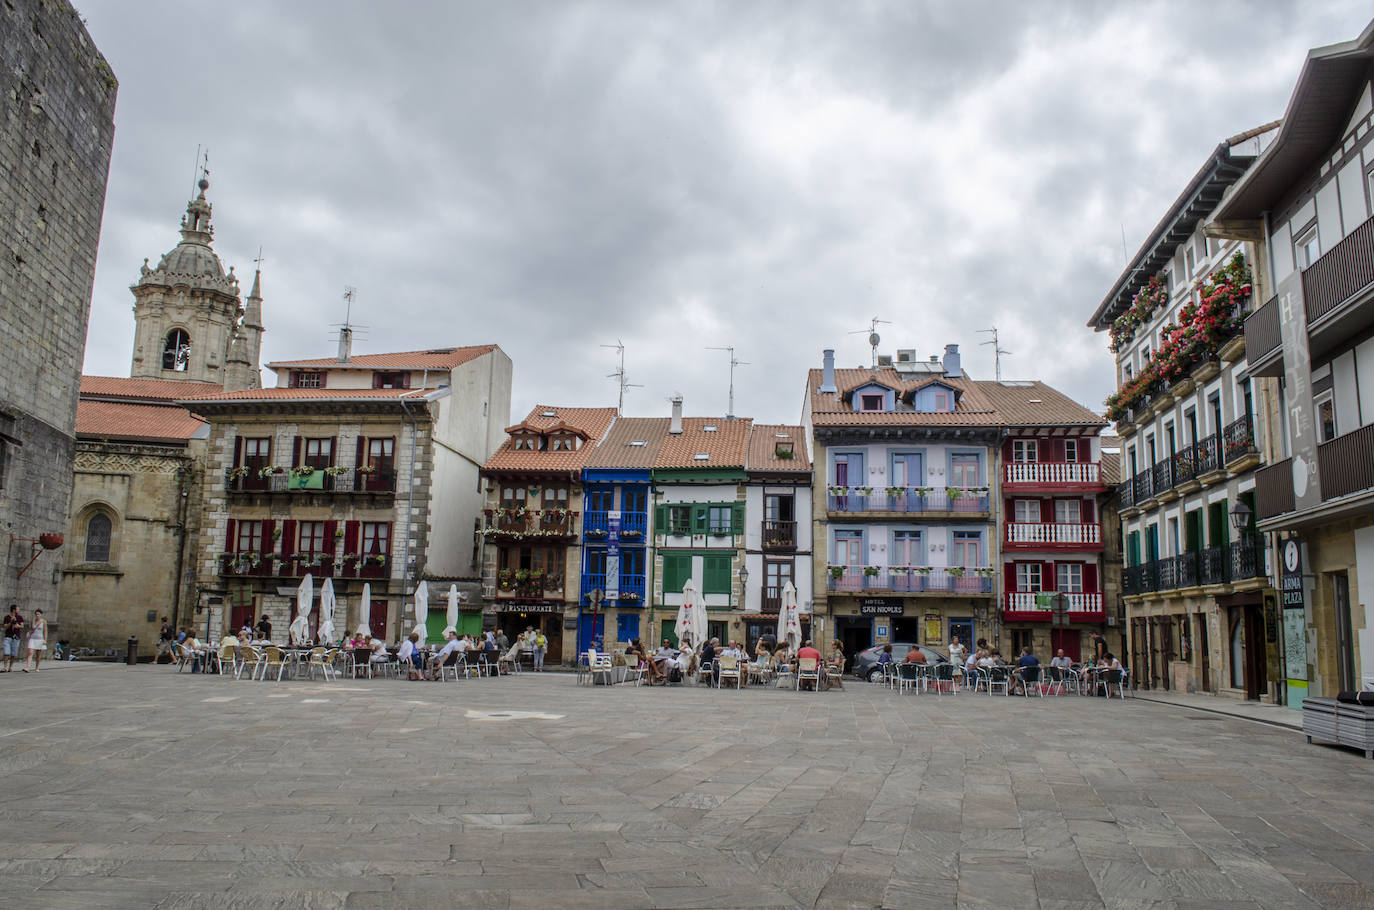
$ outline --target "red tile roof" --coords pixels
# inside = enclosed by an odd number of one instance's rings
[[[419,399],[438,390],[434,388],[414,389],[382,389],[296,388],[273,387],[258,389],[247,389],[188,397],[183,396],[180,400],[209,402],[309,400],[318,401],[356,401],[386,399]]]
[[[571,408],[542,405],[537,405],[524,420],[510,428],[525,427],[541,431],[558,428],[575,429],[587,437],[577,450],[568,451],[536,450],[515,450],[509,437],[483,467],[484,471],[541,471],[570,472],[580,470],[595,451],[595,444],[607,431],[616,417],[616,408]]]
[[[80,395],[85,398],[173,401],[222,391],[222,386],[214,383],[171,380],[137,379],[114,377],[82,375],[80,386]]]
[[[769,472],[809,472],[811,468],[804,428],[800,426],[755,424],[752,429],[747,466],[750,471]],[[779,443],[791,443],[793,457],[789,459],[777,455]]]
[[[1102,417],[1042,382],[1003,382],[965,378],[934,377],[924,372],[905,377],[892,368],[835,370],[837,393],[819,393],[822,370],[812,369],[807,375],[812,424],[819,427],[876,426],[1024,427],[1067,426],[1101,427],[1107,425]],[[893,412],[855,412],[845,395],[868,383],[877,382],[897,390],[899,397],[934,382],[944,383],[959,392],[955,411],[939,413],[905,411]]]
[[[669,418],[634,418],[618,417],[585,462],[584,467],[600,469],[614,468],[637,469],[648,469],[653,467],[668,430]],[[630,445],[637,441],[642,441],[644,445]]]
[[[272,362],[266,365],[270,369],[296,368],[388,370],[452,369],[499,348],[496,344],[443,348],[416,351],[353,355],[348,362],[339,362],[336,357]]]
[[[654,464],[659,469],[706,468],[727,468],[744,469],[747,461],[752,420],[748,418],[729,420],[721,418],[685,417],[683,421],[683,432],[679,434],[667,433]],[[701,452],[710,457],[704,459],[695,458]],[[706,427],[715,427],[711,432]]]
[[[206,425],[183,407],[94,400],[83,398],[78,401],[76,431],[78,438],[167,443],[184,443]]]

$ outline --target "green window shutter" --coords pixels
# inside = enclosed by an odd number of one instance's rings
[[[667,507],[663,505],[657,505],[654,510],[654,533],[665,533],[667,529],[666,514],[667,516]]]
[[[737,501],[733,506],[732,525],[733,533],[740,534],[744,532],[745,504]]]
[[[730,594],[731,556],[722,554],[705,555],[703,561],[703,594]]]
[[[680,592],[690,577],[691,571],[692,557],[690,553],[666,552],[663,556],[663,584],[665,593]]]
[[[707,532],[709,513],[709,507],[702,505],[694,505],[692,508],[692,526],[694,534],[704,534]]]

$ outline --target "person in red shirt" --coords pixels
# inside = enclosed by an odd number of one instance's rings
[[[912,647],[908,652],[905,658],[905,663],[918,664],[927,664],[927,659],[922,650],[917,647]]]
[[[818,669],[823,667],[822,655],[813,645],[812,640],[806,640],[803,645],[798,651],[796,657],[799,662],[803,660],[811,659],[815,661],[815,665]],[[823,668],[821,672],[823,676]]]

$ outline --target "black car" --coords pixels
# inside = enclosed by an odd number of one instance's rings
[[[879,645],[861,651],[854,655],[850,672],[854,677],[871,681],[882,674],[879,664],[879,657],[885,646]],[[904,642],[895,642],[891,644],[893,661],[897,663],[904,661],[909,651],[914,647],[919,647],[924,654],[928,665],[948,664],[950,662],[946,656],[927,646]]]

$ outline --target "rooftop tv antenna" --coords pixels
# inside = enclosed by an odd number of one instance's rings
[[[875,316],[871,320],[869,329],[855,331],[848,334],[868,334],[868,342],[872,350],[872,366],[875,370],[878,364],[878,347],[881,340],[879,335],[876,330],[877,324],[892,324],[887,320],[882,320]]]
[[[980,345],[992,345],[994,349],[995,377],[996,381],[1000,382],[1002,377],[1000,366],[1000,357],[1003,355],[1011,356],[1012,352],[1002,349],[999,344],[997,328],[995,326],[986,330],[978,330],[979,333],[990,333],[992,336],[991,340],[980,343]]]
[[[338,330],[339,348],[340,352],[339,359],[345,362],[351,355],[351,344],[358,329],[366,329],[367,326],[352,324],[351,319],[351,311],[359,293],[355,286],[344,286],[342,297],[346,304],[345,321],[340,324],[333,324]]]
[[[619,393],[617,411],[617,417],[623,413],[623,405],[624,395],[627,388],[643,388],[642,384],[629,383],[624,364],[625,350],[624,344],[618,339],[615,345],[602,344],[601,347],[617,350],[619,357],[619,365],[617,370],[611,374],[607,374],[607,378],[613,378],[618,381]]]
[[[737,366],[750,364],[747,362],[740,361],[736,358],[734,346],[719,346],[717,347],[707,347],[706,350],[728,351],[730,359],[729,390],[728,408],[726,418],[732,420],[734,419],[734,371]]]

